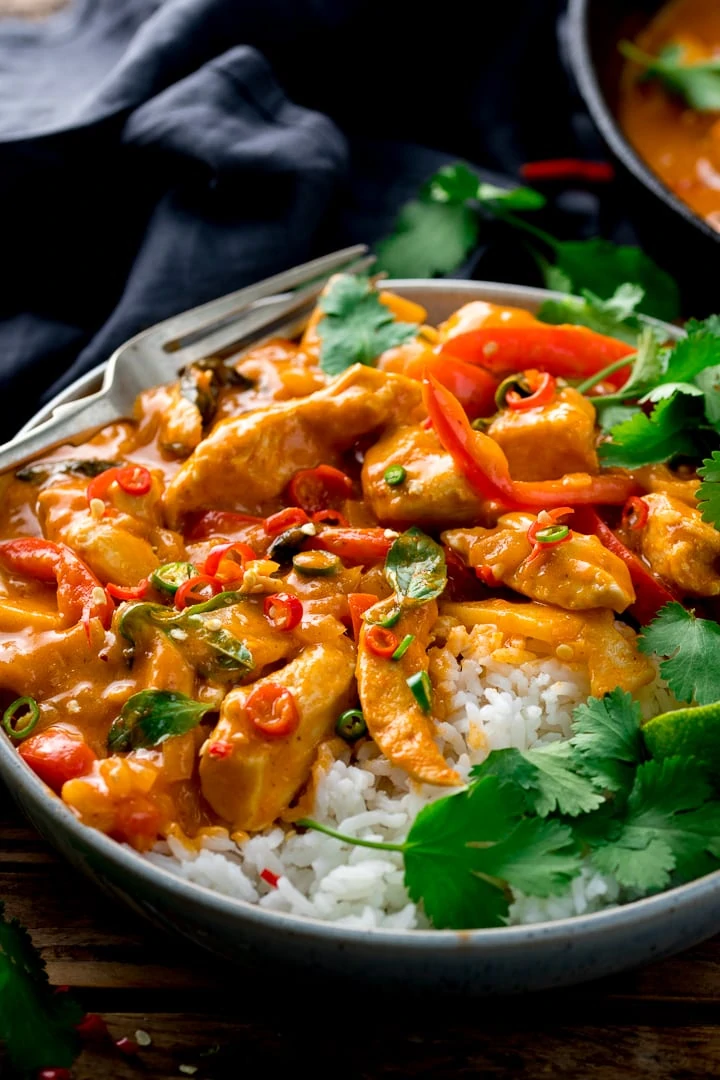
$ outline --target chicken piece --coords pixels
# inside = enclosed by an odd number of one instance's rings
[[[609,608],[620,613],[635,601],[635,594],[628,569],[622,560],[604,547],[597,537],[572,532],[567,541],[547,549],[531,560],[532,545],[527,535],[529,527],[539,519],[535,515],[523,512],[504,514],[493,529],[452,530],[442,534],[443,540],[473,567],[488,567],[496,580],[533,599],[570,610]]]
[[[176,523],[189,511],[200,507],[259,512],[281,493],[297,470],[337,461],[337,452],[348,448],[360,436],[380,428],[397,416],[422,415],[421,388],[418,383],[400,376],[382,373],[364,365],[354,365],[327,387],[304,398],[281,403],[219,423],[183,465],[165,491],[165,504],[170,523]]]
[[[565,386],[548,405],[517,411],[508,408],[501,411],[491,423],[486,433],[502,447],[508,459],[511,474],[514,479],[527,481],[556,479],[572,472],[597,473],[599,467],[595,444],[595,410],[593,405],[573,388]]]
[[[381,437],[366,453],[362,473],[363,493],[380,523],[401,525],[418,524],[474,524],[480,519],[484,504],[456,468],[452,458],[441,445],[434,430],[417,425],[394,428]],[[395,486],[388,484],[384,477],[385,471],[391,465],[404,467],[406,476],[402,483]]]
[[[311,645],[285,667],[248,687],[234,689],[224,700],[219,721],[203,752],[200,767],[201,791],[213,810],[237,830],[257,831],[269,826],[287,807],[309,778],[317,748],[331,733],[338,717],[351,703],[355,663],[354,647],[346,637],[333,642]],[[244,708],[248,698],[257,688],[267,684],[284,686],[294,695],[299,715],[299,726],[288,736],[268,736],[257,730]],[[225,756],[215,756],[206,749],[215,743],[226,744],[233,750]]]
[[[432,627],[437,618],[437,604],[432,601],[421,606],[407,609],[393,629],[400,641],[408,634],[414,635],[413,642],[398,662],[374,655],[368,648],[365,641],[370,624],[364,623],[361,631],[357,664],[358,690],[363,713],[369,732],[385,756],[395,765],[403,769],[414,779],[424,783],[447,786],[459,786],[462,782],[457,772],[447,764],[435,742],[432,720],[421,708],[407,682],[409,676],[428,669],[427,648]]]
[[[162,562],[183,558],[183,546],[180,538],[159,526],[159,497],[161,486],[156,477],[153,482],[153,491],[146,496],[131,496],[119,490],[111,497],[118,514],[98,516],[88,504],[85,487],[66,482],[52,485],[41,491],[38,497],[38,511],[46,538],[69,545],[90,567],[101,581],[130,587],[147,576]]]
[[[657,464],[640,468],[633,471],[636,480],[647,492],[663,494],[686,503],[693,508],[697,506],[696,494],[701,480],[694,474],[684,475],[680,472],[673,472],[665,464]]]
[[[684,594],[707,597],[720,595],[720,532],[712,525],[703,521],[698,510],[669,495],[656,493],[642,496],[648,508],[648,519],[640,534],[640,551],[655,573]]]
[[[512,602],[497,600],[442,604],[441,614],[455,618],[469,629],[477,625],[495,626],[503,633],[516,639],[525,639],[528,649],[539,654],[545,652],[554,653],[566,663],[582,663],[587,665],[593,696],[600,697],[618,687],[632,693],[651,682],[655,676],[655,669],[650,659],[638,651],[635,633],[629,627],[616,623],[610,610],[571,613],[539,603]]]
[[[158,433],[158,441],[162,448],[170,452],[183,456],[189,455],[203,438],[203,420],[198,406],[183,395],[179,385],[168,388],[167,406],[160,418]]]
[[[305,397],[326,386],[327,378],[314,360],[299,350],[295,343],[282,339],[274,339],[252,350],[240,361],[234,365],[238,374],[248,380],[251,386],[243,391],[228,389],[221,396],[215,416],[216,421],[237,416],[273,402]]]

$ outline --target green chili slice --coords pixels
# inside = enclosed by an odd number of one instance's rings
[[[391,660],[398,661],[404,656],[414,639],[415,635],[411,634],[407,634],[401,641],[391,656]]]
[[[189,562],[172,562],[162,565],[150,574],[150,581],[153,586],[167,595],[174,596],[180,586],[186,581],[198,574],[198,570]]]
[[[495,403],[499,409],[505,408],[507,395],[512,389],[516,392],[523,398],[531,396],[532,392],[528,387],[525,381],[521,376],[514,374],[504,379],[498,387],[495,396]]]
[[[401,465],[391,465],[384,470],[384,479],[387,484],[392,487],[399,486],[405,481],[407,474],[406,469]]]
[[[297,553],[293,558],[293,567],[299,573],[305,576],[331,576],[337,573],[341,566],[340,558],[332,553],[320,550]]]
[[[367,726],[362,711],[358,709],[351,709],[342,713],[338,719],[335,727],[336,733],[348,742],[353,742],[364,736],[367,732]]]
[[[410,676],[406,681],[421,709],[426,713],[430,711],[431,707],[431,699],[432,689],[430,680],[426,671],[419,671]]]
[[[541,544],[552,544],[557,543],[567,538],[570,531],[568,526],[560,524],[554,524],[540,530],[534,534],[534,541]]]
[[[37,701],[28,695],[18,698],[7,707],[2,718],[2,725],[6,733],[12,740],[17,741],[24,739],[31,734],[39,721],[40,711]],[[20,727],[15,721],[16,714],[26,707],[28,711],[24,724],[20,720]]]

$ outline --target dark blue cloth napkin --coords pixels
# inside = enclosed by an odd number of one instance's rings
[[[73,0],[65,9],[43,21],[0,20],[0,211],[4,271],[0,302],[0,438],[8,438],[49,394],[106,358],[123,340],[160,319],[346,243],[373,240],[386,233],[399,206],[437,166],[459,156],[513,176],[522,160],[565,153],[573,140],[567,85],[557,60],[554,0],[523,0],[504,13],[499,6],[448,0],[438,11],[396,0]]]

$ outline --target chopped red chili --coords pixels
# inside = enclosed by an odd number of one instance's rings
[[[490,588],[498,588],[501,584],[500,579],[497,579],[490,566],[486,565],[476,567],[476,575],[484,584]]]
[[[250,545],[239,542],[230,542],[213,547],[207,557],[202,568],[202,574],[209,577],[216,577],[224,581],[233,581],[241,579],[247,562],[257,559],[257,554]],[[233,556],[239,556],[238,562]]]
[[[175,606],[180,609],[196,604],[203,603],[223,590],[223,583],[217,579],[203,574],[199,574],[182,583],[177,590],[174,598]]]
[[[524,396],[515,389],[509,389],[505,395],[505,404],[512,411],[525,411],[548,404],[553,400],[556,392],[556,380],[554,376],[546,372],[541,372],[535,369],[530,369],[522,373],[521,379],[522,383],[526,384],[531,392]]]
[[[375,655],[384,658],[390,658],[397,648],[399,643],[396,635],[391,631],[377,624],[370,627],[365,634],[365,644],[368,650]]]
[[[273,737],[285,737],[293,733],[299,724],[300,718],[295,698],[291,691],[277,684],[267,683],[253,690],[246,702],[245,711],[251,723],[263,735]]]
[[[314,512],[312,515],[312,521],[317,524],[325,525],[331,527],[348,527],[349,523],[346,517],[340,511],[333,509],[326,509]]]
[[[62,1068],[49,1068],[40,1070],[37,1074],[37,1080],[72,1080],[72,1075],[69,1069],[60,1067]]]
[[[310,520],[308,514],[302,509],[298,507],[288,507],[266,518],[264,522],[264,527],[265,531],[268,536],[275,536],[297,525],[307,524]]]
[[[260,873],[260,878],[273,888],[276,888],[279,880],[279,875],[277,875],[267,868],[265,868]]]
[[[145,578],[134,587],[116,585],[112,583],[108,583],[106,587],[107,593],[114,599],[124,601],[140,600],[146,596],[150,588],[150,582],[148,578]]]
[[[560,519],[575,512],[572,507],[560,507],[549,511],[542,512],[538,515],[538,519],[528,528],[527,537],[533,547],[527,561],[532,561],[544,552],[570,540],[572,535],[571,530],[565,525],[560,523]]]
[[[108,469],[101,473],[89,483],[86,494],[89,504],[94,498],[103,500],[107,497],[109,489],[113,482],[117,482],[118,486],[127,494],[134,496],[141,496],[146,494],[151,490],[152,482],[152,476],[148,469],[142,466],[127,466]]]
[[[340,470],[331,466],[323,464],[311,469],[304,469],[296,472],[289,484],[288,493],[293,503],[310,513],[329,508],[336,501],[341,501],[349,497],[352,492],[352,480]]]
[[[632,531],[639,531],[646,525],[649,514],[649,509],[648,505],[643,498],[636,496],[632,496],[627,501],[622,512],[622,525]]]
[[[520,174],[526,181],[535,182],[546,180],[580,180],[601,183],[611,182],[616,175],[612,163],[601,161],[587,161],[580,159],[562,158],[535,161],[523,164],[520,168]]]
[[[288,593],[278,593],[266,597],[263,608],[264,614],[272,626],[276,629],[284,631],[289,631],[293,629],[300,623],[303,613],[303,606],[298,598]]]

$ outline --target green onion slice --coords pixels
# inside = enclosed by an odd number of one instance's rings
[[[28,695],[18,698],[7,707],[2,718],[2,725],[6,733],[12,740],[17,741],[24,739],[29,736],[36,726],[40,717],[40,711],[37,701]],[[28,709],[27,715],[21,719],[19,725],[15,720],[16,714],[22,709]]]
[[[407,634],[401,641],[391,656],[391,660],[398,661],[404,656],[414,639],[415,635],[411,634]]]
[[[338,719],[335,727],[336,733],[348,742],[353,742],[357,740],[367,733],[367,726],[362,711],[358,709],[351,709],[342,713]]]
[[[305,576],[319,576],[323,577],[335,575],[341,567],[341,561],[337,555],[321,550],[314,550],[298,553],[292,558],[293,566],[297,572]]]
[[[410,676],[406,681],[421,709],[426,713],[431,710],[431,699],[432,689],[430,680],[426,671],[419,671]]]
[[[189,562],[171,562],[161,566],[152,572],[150,576],[150,581],[153,586],[167,595],[174,596],[180,586],[186,581],[198,574],[198,570]]]
[[[387,484],[392,487],[398,486],[402,484],[406,478],[407,472],[405,468],[401,465],[392,465],[384,470],[384,479]]]
[[[568,537],[570,531],[568,526],[560,524],[554,524],[535,532],[534,539],[537,543],[546,544],[552,544],[560,542]]]

